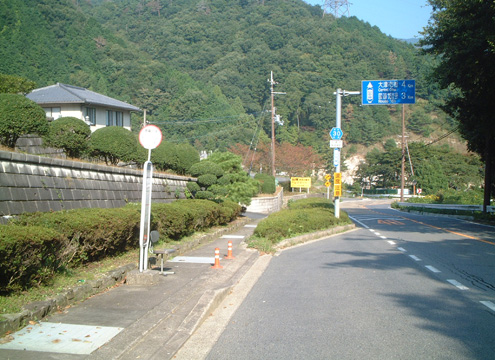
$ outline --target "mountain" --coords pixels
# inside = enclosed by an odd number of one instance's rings
[[[270,134],[270,85],[267,81],[272,70],[276,81],[275,91],[287,93],[276,96],[275,105],[285,124],[277,127],[277,140],[311,144],[322,151],[327,149],[328,130],[335,124],[335,98],[333,94],[336,89],[359,90],[361,81],[368,79],[416,79],[418,104],[408,107],[408,114],[414,121],[410,131],[426,136],[452,129],[455,124],[436,108],[431,100],[438,96],[426,81],[428,65],[414,46],[387,36],[378,29],[353,17],[335,19],[331,15],[323,17],[320,6],[311,6],[300,0],[4,0],[0,5],[0,72],[29,78],[42,86],[57,82],[62,82],[89,88],[129,102],[148,110],[148,120],[162,127],[167,140],[188,141],[199,149],[225,148],[238,142],[249,143],[260,125]],[[344,100],[342,116],[346,143],[369,145],[400,133],[400,113],[397,107],[361,107],[358,97],[349,97]]]

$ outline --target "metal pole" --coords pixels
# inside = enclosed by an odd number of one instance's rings
[[[336,126],[337,128],[341,128],[341,107],[342,91],[339,87],[336,92]],[[335,197],[334,204],[334,209],[335,217],[338,218],[340,217],[340,197]],[[335,170],[336,173],[340,173],[340,151],[338,151],[338,163]],[[335,149],[334,152],[336,151]]]
[[[405,180],[404,176],[405,170],[405,106],[403,103],[402,108],[402,148],[401,169],[401,190],[400,201],[403,202],[404,200],[404,194]]]
[[[272,146],[272,176],[276,177],[275,162],[275,135],[274,120],[275,116],[274,105],[274,94],[273,87],[274,83],[273,76],[273,72],[271,72],[271,77],[270,81],[271,85],[271,126]]]

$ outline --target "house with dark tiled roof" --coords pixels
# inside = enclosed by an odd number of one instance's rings
[[[75,117],[85,121],[90,127],[92,131],[107,126],[120,126],[130,130],[131,128],[130,112],[141,112],[139,108],[122,101],[97,93],[81,87],[57,83],[57,84],[37,89],[26,95],[26,97],[37,103],[45,110],[47,117],[55,120],[61,117]]]

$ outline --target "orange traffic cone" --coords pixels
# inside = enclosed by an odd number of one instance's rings
[[[233,246],[232,241],[228,241],[228,252],[227,256],[223,259],[235,259],[235,258],[232,253],[232,250]]]
[[[221,269],[224,267],[220,265],[220,260],[219,258],[220,250],[219,248],[215,248],[215,264],[210,268],[217,269]]]

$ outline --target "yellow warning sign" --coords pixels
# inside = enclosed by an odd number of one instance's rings
[[[342,178],[341,173],[334,173],[334,184],[336,185],[338,185],[336,184],[341,185],[341,180]]]
[[[331,183],[328,181],[326,181],[325,184],[326,187],[330,187]]]
[[[311,186],[311,177],[291,177],[290,182],[290,186],[293,188],[310,188]]]
[[[334,196],[336,197],[340,197],[341,195],[341,185],[339,184],[334,184]]]
[[[331,175],[330,174],[326,174],[325,177],[326,180],[330,180],[331,179]]]

